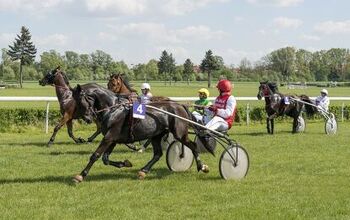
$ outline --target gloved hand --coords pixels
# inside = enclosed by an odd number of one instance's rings
[[[217,111],[217,107],[212,105],[213,106],[209,106],[208,109],[213,112],[216,113]]]

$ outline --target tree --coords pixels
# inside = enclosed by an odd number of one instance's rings
[[[109,68],[113,60],[111,56],[103,51],[99,50],[97,50],[91,54],[92,62],[92,69],[96,80],[97,79],[107,79],[111,71]]]
[[[281,73],[284,79],[288,81],[291,80],[291,76],[295,71],[296,52],[294,47],[285,47],[287,48],[282,48],[274,51],[270,53],[267,57],[267,59],[272,70],[276,71]]]
[[[212,72],[219,69],[220,68],[221,60],[219,61],[213,54],[211,50],[208,50],[205,55],[205,58],[203,59],[201,65],[200,63],[200,68],[202,72],[207,72],[208,76],[208,88],[212,87],[211,86],[211,78]],[[222,62],[223,64],[223,61]]]
[[[184,78],[186,79],[188,86],[189,84],[189,82],[191,77],[194,73],[194,66],[191,60],[188,58],[183,65],[184,68],[183,71]]]
[[[18,60],[20,61],[20,68],[19,75],[20,87],[22,88],[23,79],[23,75],[22,71],[23,65],[25,65],[33,63],[37,51],[31,40],[31,36],[29,31],[26,27],[22,26],[21,31],[21,35],[17,35],[17,37],[14,42],[12,47],[9,45],[10,50],[8,52],[9,56],[11,56],[11,59],[15,61]]]
[[[44,52],[40,55],[41,59],[40,64],[40,72],[43,72],[41,73],[46,74],[46,72],[51,70],[59,66],[62,68],[60,69],[66,69],[66,66],[64,61],[64,57],[60,55],[61,54],[54,50],[50,50],[49,52]]]
[[[168,79],[170,81],[170,85],[174,74],[176,66],[175,64],[175,60],[172,55],[173,54],[167,54],[169,53],[165,50],[164,50],[157,65],[158,65],[159,74],[163,75],[164,76],[165,84]]]

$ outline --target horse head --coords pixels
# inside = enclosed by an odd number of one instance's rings
[[[107,85],[108,89],[118,94],[124,94],[129,95],[133,92],[136,92],[136,90],[132,88],[129,82],[126,78],[125,74],[123,74],[117,73],[119,74],[115,74],[111,75],[109,81]]]
[[[73,97],[76,102],[77,105],[76,110],[76,114],[80,115],[83,120],[87,123],[92,123],[96,115],[94,108],[94,99],[93,94],[91,94],[82,89],[80,85],[78,84],[73,90]]]
[[[39,79],[39,84],[43,86],[47,85],[51,85],[55,84],[55,79],[58,79],[56,78],[61,77],[62,80],[57,80],[62,82],[61,83],[61,84],[65,84],[69,86],[69,82],[67,76],[61,71],[60,67],[58,67],[50,71],[48,71],[48,72],[40,81]]]
[[[60,71],[60,67],[55,68],[54,70],[48,71],[46,75],[40,80],[39,79],[39,84],[42,86],[48,85],[52,85],[54,84],[54,80],[56,76],[56,73]]]
[[[266,82],[260,82],[260,85],[258,91],[257,97],[260,101],[262,98],[263,97],[269,97],[278,92],[278,89],[276,83],[272,82],[264,81]]]

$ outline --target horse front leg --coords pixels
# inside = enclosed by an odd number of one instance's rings
[[[274,134],[274,119],[271,119],[271,134]]]
[[[128,160],[127,159],[123,161],[113,161],[109,160],[109,156],[112,152],[114,148],[116,145],[116,143],[113,143],[104,153],[102,157],[102,158],[104,165],[110,165],[118,168],[127,167],[132,167],[132,163]]]
[[[152,158],[138,173],[138,178],[140,179],[144,179],[146,175],[151,169],[154,164],[161,158],[163,154],[161,144],[161,139],[163,135],[159,135],[157,136],[152,138],[153,153],[153,157]]]
[[[62,126],[66,124],[70,117],[66,112],[60,120],[59,123],[55,126],[54,131],[47,145],[48,145],[49,148],[53,143],[57,134],[57,133],[60,129]]]
[[[90,143],[101,133],[101,128],[100,123],[96,122],[96,127],[97,129],[94,134],[89,137],[87,141]]]
[[[267,128],[266,126],[268,134],[271,134],[270,125],[270,119],[271,118],[267,117],[266,122]]]
[[[298,119],[298,117],[294,117],[293,120],[293,125],[292,132],[293,134],[297,133]]]
[[[103,152],[104,153],[113,143],[112,139],[103,138],[99,146],[91,156],[89,161],[87,165],[79,175],[77,175],[73,178],[73,182],[78,183],[82,182],[85,179],[94,163],[99,159]]]
[[[85,143],[85,140],[84,139],[80,137],[76,138],[73,134],[73,124],[72,119],[71,119],[67,121],[67,128],[69,136],[70,137],[74,140],[75,143]]]

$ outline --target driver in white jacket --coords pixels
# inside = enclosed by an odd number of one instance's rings
[[[321,95],[316,98],[315,103],[318,108],[328,112],[328,109],[330,102],[328,95],[328,91],[326,89],[322,89],[321,91]]]

